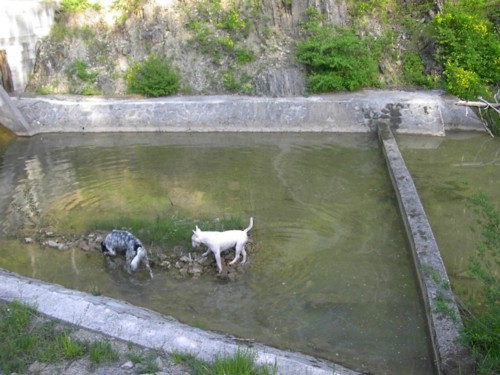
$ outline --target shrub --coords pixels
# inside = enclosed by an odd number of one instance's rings
[[[95,10],[97,11],[101,9],[100,5],[96,3],[91,4],[86,0],[61,0],[60,4],[64,12],[74,12],[74,13],[78,12],[83,11],[90,8]]]
[[[457,6],[446,6],[443,14],[438,14],[432,21],[433,30],[438,48],[436,58],[443,65],[447,88],[449,92],[464,99],[474,99],[488,92],[488,86],[497,85],[500,80],[500,43],[498,43],[498,32],[492,23],[479,10],[475,10],[469,6],[463,1]]]
[[[310,11],[310,20],[304,27],[307,36],[305,40],[298,42],[296,52],[297,60],[305,65],[308,70],[307,83],[309,91],[317,93],[335,90],[355,90],[363,87],[378,86],[378,58],[380,54],[380,45],[372,38],[368,37],[362,38],[356,35],[353,29],[335,29],[329,25],[322,26],[320,17],[315,11]]]
[[[255,57],[252,51],[241,48],[236,48],[234,51],[235,58],[235,62],[239,65],[243,65],[252,61],[256,58]]]
[[[248,95],[252,94],[253,90],[252,77],[245,73],[238,74],[232,70],[230,70],[223,73],[223,84],[226,89],[231,92],[244,94]]]
[[[473,70],[468,70],[460,66],[458,62],[453,62],[449,60],[444,64],[444,74],[446,78],[446,82],[445,84],[447,91],[461,98],[467,98],[471,99],[478,96],[487,96],[488,92],[483,81],[477,73]]]
[[[413,52],[409,52],[404,55],[402,61],[404,82],[407,84],[421,86],[427,88],[434,88],[438,85],[433,78],[433,77],[429,75],[425,75],[424,71],[425,65],[421,57],[417,53]]]
[[[97,76],[96,72],[89,73],[87,70],[87,64],[82,59],[77,59],[67,67],[66,72],[69,78],[72,79],[75,77],[85,82],[93,82]]]
[[[157,97],[170,95],[176,93],[179,87],[179,77],[170,64],[166,61],[161,59],[157,56],[151,54],[142,64],[136,63],[131,66],[125,78],[128,86],[128,92],[143,95],[150,97]]]

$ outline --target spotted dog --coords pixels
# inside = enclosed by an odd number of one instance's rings
[[[253,219],[251,216],[249,226],[243,230],[231,230],[222,232],[210,231],[201,231],[197,225],[194,231],[193,229],[192,242],[192,247],[197,248],[202,244],[208,247],[208,250],[202,255],[204,256],[208,255],[211,251],[214,255],[216,260],[218,272],[222,273],[221,252],[235,247],[235,258],[228,264],[233,265],[243,254],[243,259],[241,263],[245,263],[247,255],[245,250],[245,246],[248,240],[248,232],[253,226]]]
[[[153,278],[153,273],[150,267],[146,251],[140,240],[130,233],[126,231],[114,230],[107,234],[101,243],[101,248],[104,255],[109,257],[110,256],[114,257],[118,255],[124,255],[126,263],[126,270],[131,273],[136,271],[141,261],[142,261],[148,270],[151,278]]]

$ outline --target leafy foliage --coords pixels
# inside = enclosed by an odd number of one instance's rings
[[[84,95],[95,95],[99,93],[94,87],[94,84],[98,74],[97,72],[89,72],[87,65],[84,60],[77,59],[67,67],[66,72],[69,81],[71,85],[70,89],[70,93]]]
[[[481,7],[473,8],[469,1],[461,1],[458,6],[446,5],[443,14],[438,14],[432,22],[433,30],[438,48],[437,53],[437,59],[443,65],[446,82],[446,87],[449,92],[464,99],[472,99],[488,94],[488,86],[498,85],[500,81],[500,51],[499,34],[493,23],[481,11]]]
[[[475,300],[471,307],[474,314],[468,317],[465,323],[463,338],[470,347],[479,365],[478,374],[498,374],[500,370],[500,261],[500,212],[488,202],[487,197],[484,193],[478,193],[471,198],[471,204],[478,218],[476,227],[480,229],[481,238],[477,245],[476,253],[470,258],[469,274],[481,283],[483,300]]]
[[[202,0],[197,2],[193,9],[185,8],[185,10],[188,20],[186,27],[194,33],[191,43],[196,43],[201,53],[213,56],[213,62],[218,65],[221,63],[222,57],[226,57],[229,63],[233,61],[238,65],[242,65],[247,63],[253,61],[253,53],[246,48],[244,39],[248,37],[252,23],[248,7],[236,2],[230,2],[223,7],[220,0]],[[256,9],[257,5],[248,3],[251,11]]]
[[[176,93],[179,87],[180,81],[178,74],[173,69],[169,62],[165,61],[155,55],[150,55],[142,64],[136,63],[131,66],[125,78],[128,85],[128,92],[153,97],[167,96]]]
[[[87,64],[82,60],[78,59],[74,61],[74,62],[70,64],[66,70],[66,72],[70,77],[70,78],[74,76],[79,79],[86,82],[90,82],[94,81],[98,74],[94,72],[90,74],[87,70]]]
[[[421,86],[427,88],[435,88],[437,85],[437,79],[430,75],[425,75],[424,72],[425,65],[421,57],[415,52],[407,52],[403,57],[402,63],[403,67],[403,77],[406,84],[416,85]]]
[[[120,15],[117,20],[118,24],[122,24],[135,13],[141,8],[145,0],[114,0],[112,5],[112,9],[119,11]]]
[[[83,11],[90,8],[96,10],[100,10],[101,8],[100,4],[95,3],[91,4],[86,0],[60,0],[60,4],[64,12],[78,12]]]
[[[313,9],[310,13],[310,20],[304,27],[307,36],[305,40],[298,42],[296,52],[297,60],[307,66],[308,72],[307,82],[309,91],[317,93],[335,90],[355,90],[363,87],[378,86],[378,57],[380,53],[380,46],[373,38],[367,37],[362,38],[356,35],[353,29],[335,29],[328,25],[321,25],[321,17]]]

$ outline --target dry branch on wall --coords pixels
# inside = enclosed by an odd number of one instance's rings
[[[461,106],[473,107],[488,108],[490,107],[500,113],[498,109],[499,107],[500,109],[500,103],[490,103],[484,100],[483,98],[481,101],[465,101],[461,100],[454,104]]]
[[[490,135],[491,137],[495,137],[489,128],[487,123],[483,117],[482,110],[489,111],[487,110],[491,109],[500,115],[500,103],[491,103],[487,101],[480,97],[479,96],[479,101],[467,101],[461,100],[455,103],[455,105],[462,106],[470,107],[474,107],[478,109],[478,112],[483,126]]]

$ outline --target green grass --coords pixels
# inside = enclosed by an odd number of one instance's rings
[[[109,362],[114,362],[120,357],[108,341],[97,341],[89,343],[81,342],[71,338],[70,331],[59,328],[54,321],[45,322],[35,321],[39,318],[36,309],[14,301],[0,305],[0,373],[26,373],[30,364],[36,361],[47,363],[56,363],[65,360],[71,360],[88,356],[91,362],[96,365]],[[255,354],[249,350],[238,349],[233,355],[217,356],[213,362],[207,362],[196,359],[195,356],[178,353],[171,354],[171,358],[175,363],[187,366],[191,375],[222,375],[226,374],[249,375],[273,375],[277,373],[277,365],[271,366],[257,366],[255,362]],[[125,355],[128,360],[132,361],[140,373],[155,373],[160,370],[155,361],[157,356],[153,353],[135,353],[131,351]]]
[[[97,364],[105,362],[113,362],[118,359],[118,355],[112,348],[110,343],[105,341],[97,341],[90,344],[89,351],[89,355],[90,361]]]
[[[94,230],[101,230],[122,229],[127,230],[139,237],[146,244],[154,245],[165,244],[169,246],[180,245],[189,243],[193,230],[197,224],[201,229],[206,231],[211,230],[223,231],[233,229],[241,229],[246,226],[240,217],[230,216],[216,221],[205,219],[194,222],[174,216],[158,216],[153,219],[148,217],[142,218],[135,216],[130,217],[124,216],[120,216],[115,219],[109,220],[98,220],[91,225]]]
[[[140,353],[129,353],[125,356],[135,365],[139,365],[141,369],[139,373],[144,373],[153,374],[159,371],[160,369],[155,361],[156,356],[151,353],[146,354]]]
[[[35,309],[14,301],[14,302],[0,306],[0,370],[4,373],[11,373],[16,372],[21,373],[26,371],[29,364],[35,361],[48,362],[56,362],[65,359],[77,358],[83,356],[85,349],[85,345],[75,341],[70,338],[68,332],[55,329],[55,324],[51,322],[33,325],[32,323],[37,316]]]
[[[277,374],[277,367],[276,363],[272,366],[257,366],[255,362],[255,354],[249,350],[241,350],[239,347],[233,355],[217,356],[214,361],[210,363],[196,359],[195,356],[178,353],[173,353],[171,356],[175,363],[181,363],[187,365],[191,370],[190,374],[197,375],[224,375],[228,374],[247,375],[266,375]]]

